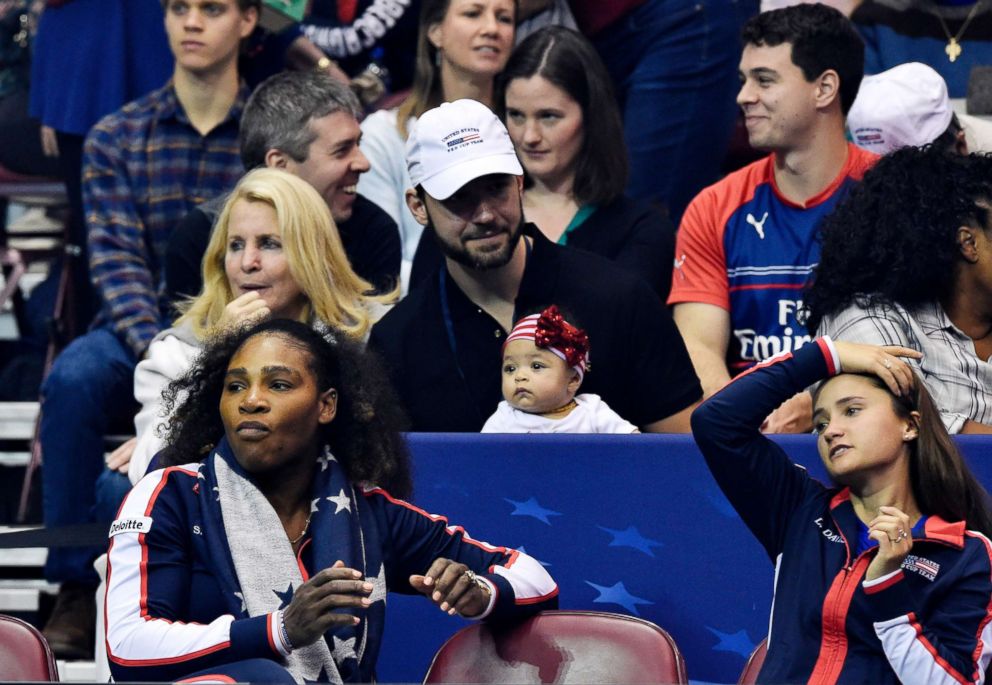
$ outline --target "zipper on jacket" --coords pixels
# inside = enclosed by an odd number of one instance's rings
[[[855,569],[870,550],[866,551],[852,561],[851,549],[845,534],[831,511],[830,518],[845,547],[845,560],[841,570],[833,579],[821,606],[821,639],[819,653],[808,683],[835,683],[845,662],[847,651],[846,617],[856,586],[864,572],[857,573]]]
[[[823,616],[821,628],[822,633],[821,638],[820,653],[810,678],[810,683],[835,683],[843,668],[848,649],[848,639],[846,631],[846,618],[854,595],[870,562],[867,551],[857,558],[851,566],[842,569],[831,585],[822,607]]]

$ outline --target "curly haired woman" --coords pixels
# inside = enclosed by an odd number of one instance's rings
[[[813,283],[805,298],[810,331],[840,340],[907,347],[923,352],[921,360],[912,360],[934,398],[949,433],[992,433],[992,268],[992,157],[975,154],[962,157],[930,148],[904,148],[885,157],[865,176],[863,182],[822,224],[822,254]]]
[[[373,682],[385,620],[387,591],[422,595],[447,614],[476,619],[513,620],[557,606],[558,586],[538,562],[520,551],[472,540],[464,530],[399,499],[410,491],[409,460],[397,427],[400,414],[382,369],[341,331],[331,343],[305,322],[277,318],[212,339],[190,371],[170,385],[165,399],[171,417],[163,467],[146,475],[128,495],[111,529],[105,606],[106,646],[112,674],[119,681],[305,682]]]

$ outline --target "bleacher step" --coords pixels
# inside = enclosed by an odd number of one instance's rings
[[[2,402],[0,413],[0,439],[7,440],[29,440],[33,437],[34,427],[39,411],[39,402]]]
[[[58,660],[57,663],[61,682],[94,682],[96,679],[96,669],[93,661],[68,661]]]
[[[0,581],[0,613],[21,613],[36,612],[40,609],[40,593],[57,594],[58,586],[42,580],[32,579],[5,579]]]

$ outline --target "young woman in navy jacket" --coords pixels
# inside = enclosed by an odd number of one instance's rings
[[[992,652],[992,545],[987,537],[992,529],[987,494],[963,462],[926,390],[900,358],[920,356],[908,348],[859,345],[820,338],[793,353],[779,356],[743,374],[702,405],[692,416],[693,432],[714,476],[733,506],[777,566],[767,657],[757,680],[772,683],[983,683]],[[790,461],[782,449],[759,432],[764,417],[792,395],[826,378],[814,394],[814,422],[818,451],[835,485],[824,486]]]

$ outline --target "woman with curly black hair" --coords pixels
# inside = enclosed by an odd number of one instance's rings
[[[235,331],[209,344],[193,369],[170,386],[167,399],[173,406],[164,468],[148,473],[129,494],[111,528],[106,601],[107,650],[113,676],[118,680],[160,681],[193,678],[269,682],[374,682],[388,590],[424,594],[444,612],[475,618],[517,618],[557,605],[557,586],[539,563],[518,551],[475,542],[460,528],[394,497],[383,485],[410,492],[410,474],[405,447],[397,430],[399,414],[382,372],[368,355],[339,334],[333,344],[305,323],[282,319]]]
[[[406,445],[398,431],[406,421],[381,366],[354,341],[337,332],[333,346],[312,327],[291,325],[290,320],[277,319],[251,329],[255,333],[291,331],[284,338],[301,349],[320,351],[307,360],[309,370],[316,376],[318,388],[337,388],[335,421],[321,426],[321,439],[335,455],[348,455],[339,460],[351,482],[379,484],[396,496],[406,498],[412,494],[412,481]],[[179,465],[197,459],[215,446],[224,434],[221,414],[216,411],[222,399],[228,360],[248,336],[243,328],[216,340],[206,348],[190,371],[170,384],[164,393],[164,400],[170,419],[160,466]]]
[[[821,225],[822,249],[820,262],[805,298],[809,331],[841,340],[908,347],[923,352],[922,360],[913,360],[938,405],[947,430],[952,433],[992,433],[992,273],[992,157],[976,154],[960,156],[929,148],[904,148],[881,159],[858,186]]]

